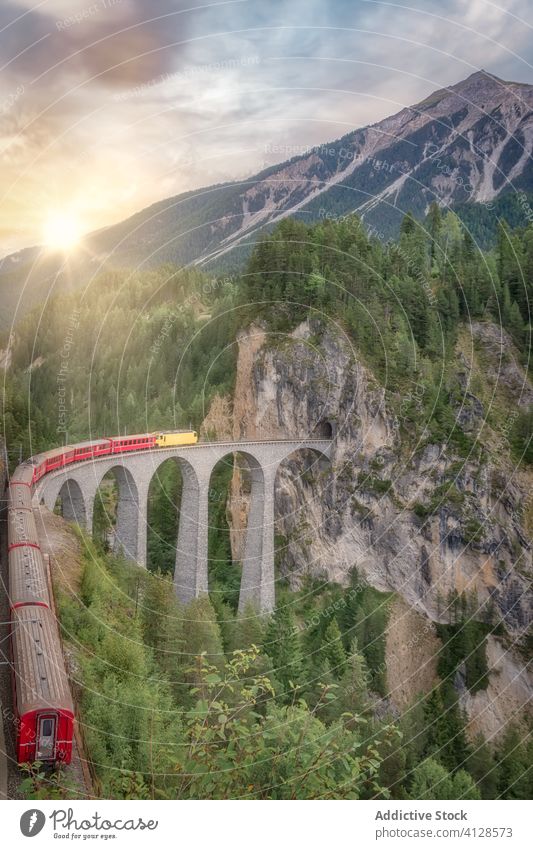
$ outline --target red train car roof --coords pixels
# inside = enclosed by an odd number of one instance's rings
[[[29,485],[31,485],[34,469],[34,464],[31,462],[24,462],[17,467],[10,478],[10,482],[15,484],[22,483]]]
[[[33,510],[15,508],[8,511],[8,548],[19,545],[34,545],[39,546],[39,542]]]
[[[8,556],[9,564],[9,602],[11,607],[27,604],[44,604],[49,607],[50,603],[48,584],[44,561],[40,549],[29,546],[20,546],[11,549]]]
[[[26,606],[13,610],[12,621],[12,639],[15,676],[17,710],[20,717],[30,712],[38,710],[62,710],[74,713],[71,696],[55,619],[50,611],[46,607]]]
[[[67,452],[71,450],[76,450],[86,448],[105,446],[110,444],[110,438],[104,438],[100,439],[89,440],[64,447],[64,451]]]
[[[109,438],[113,441],[131,440],[150,439],[154,438],[157,435],[154,433],[143,433],[139,434],[133,434],[119,435]]]
[[[32,498],[31,487],[27,486],[14,485],[10,485],[8,492],[8,506],[12,509],[32,509]]]

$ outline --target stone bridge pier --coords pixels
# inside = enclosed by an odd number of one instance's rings
[[[151,481],[162,463],[172,457],[179,465],[183,481],[179,527],[176,548],[174,583],[178,599],[186,603],[208,591],[208,498],[211,475],[218,462],[228,456],[237,452],[246,458],[250,473],[251,487],[250,507],[245,541],[239,607],[241,613],[247,605],[252,605],[262,613],[268,613],[275,605],[274,535],[274,489],[276,475],[281,462],[299,449],[311,449],[319,456],[331,459],[332,442],[324,439],[208,443],[105,457],[80,462],[48,475],[37,484],[34,497],[37,503],[52,509],[61,495],[64,518],[78,522],[92,533],[94,502],[98,488],[107,473],[113,470],[118,486],[118,499],[115,534],[115,551],[146,567],[148,491]]]

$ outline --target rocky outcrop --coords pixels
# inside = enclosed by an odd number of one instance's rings
[[[530,668],[521,655],[495,636],[489,635],[487,639],[487,660],[489,672],[489,682],[487,688],[479,691],[472,695],[466,690],[461,697],[461,702],[469,718],[469,731],[472,737],[481,732],[488,739],[499,736],[509,723],[522,725],[527,733],[527,719],[531,712],[531,698],[533,690],[533,676]]]
[[[505,468],[488,460],[462,460],[447,446],[429,443],[418,449],[403,443],[394,409],[401,408],[401,399],[388,398],[339,330],[305,322],[285,338],[272,341],[256,327],[239,338],[239,374],[235,399],[237,435],[245,439],[263,434],[292,438],[331,433],[336,448],[332,465],[308,452],[298,452],[279,471],[276,494],[279,569],[296,587],[305,573],[344,583],[355,566],[376,589],[397,591],[411,607],[438,622],[449,620],[448,600],[452,592],[465,592],[475,598],[480,618],[500,619],[511,633],[522,634],[530,620],[530,600],[526,577],[531,574],[531,549],[521,524],[521,503],[525,496],[517,482],[505,478]],[[245,519],[239,497],[239,523]]]
[[[468,593],[475,617],[503,628],[508,635],[505,652],[496,636],[488,639],[490,689],[471,695],[457,684],[474,733],[499,734],[510,705],[518,703],[531,682],[516,673],[521,660],[512,643],[523,638],[531,620],[531,544],[523,525],[529,477],[513,468],[506,451],[482,451],[463,459],[448,445],[411,441],[401,426],[405,399],[384,391],[338,327],[328,327],[317,321],[306,321],[286,336],[270,335],[260,326],[240,334],[236,389],[233,401],[233,436],[238,438],[331,436],[335,445],[332,463],[308,450],[295,452],[280,468],[276,484],[276,548],[279,573],[296,589],[305,575],[346,584],[353,567],[376,589],[396,592],[387,638],[388,684],[392,701],[399,710],[435,682],[438,642],[432,623],[451,621],[450,598],[457,593]],[[458,351],[458,378],[464,394],[456,412],[456,423],[468,433],[490,435],[482,402],[471,390],[472,364]],[[244,477],[236,468],[228,504],[234,558],[240,560],[247,517],[247,497]],[[507,346],[500,371],[508,396],[518,403],[531,389],[506,337],[496,347]],[[480,323],[474,327],[474,338],[490,350],[500,330]]]
[[[200,438],[208,441],[214,439],[223,441],[232,439],[232,410],[230,400],[227,398],[219,395],[215,395],[211,402],[209,411],[202,424],[200,432]]]
[[[386,676],[389,698],[399,710],[407,709],[416,697],[429,692],[436,681],[438,654],[441,645],[436,635],[434,623],[410,608],[399,595],[391,606],[386,637]]]

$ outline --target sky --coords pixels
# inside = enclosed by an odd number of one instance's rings
[[[192,0],[0,0],[0,254],[6,254],[72,228],[86,232],[115,223],[155,201],[210,184],[246,177],[309,148],[381,119],[482,68],[504,79],[533,83],[532,3],[528,0],[508,0],[498,3],[481,0],[414,0],[404,3],[367,0],[226,0],[210,3]]]

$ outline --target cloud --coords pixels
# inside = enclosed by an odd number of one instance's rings
[[[258,171],[267,163],[286,158],[265,153],[266,146],[305,147],[331,140],[425,98],[435,89],[453,84],[482,66],[501,77],[533,82],[531,29],[527,26],[528,0],[507,0],[505,10],[489,0],[407,0],[403,3],[374,0],[221,0],[212,3],[190,0],[4,0],[0,5],[0,57],[4,100],[0,105],[0,181],[4,187],[0,212],[0,229],[29,244],[39,236],[39,212],[53,197],[67,205],[72,196],[87,207],[87,227],[107,225],[162,197]]]
[[[167,72],[174,67],[180,52],[179,44],[170,49],[173,42],[186,42],[191,12],[186,12],[195,4],[184,0],[152,0],[149,4],[140,0],[78,0],[70,4],[44,4],[22,11],[21,5],[9,0],[3,0],[0,10],[0,28],[2,32],[0,58],[7,72],[24,78],[30,83],[45,79],[61,77],[95,79],[108,86],[127,86],[145,81],[156,75]]]

